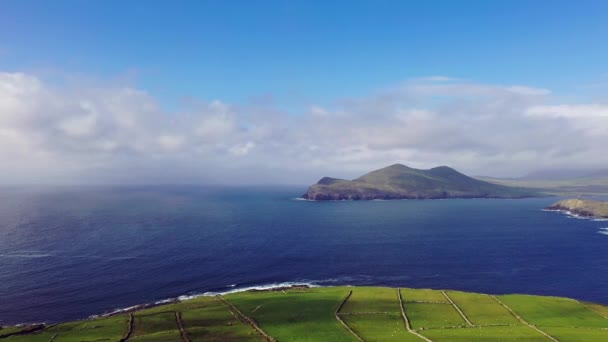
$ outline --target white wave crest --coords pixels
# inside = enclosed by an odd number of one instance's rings
[[[0,254],[0,257],[11,258],[40,258],[51,257],[54,255],[50,254]]]

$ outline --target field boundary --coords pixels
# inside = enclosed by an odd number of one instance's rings
[[[223,296],[219,295],[217,297],[226,305],[233,310],[243,319],[247,322],[261,335],[268,341],[271,342],[277,342],[276,339],[271,336],[261,329],[257,323],[251,318],[245,315],[237,308],[231,303],[226,300]]]
[[[129,319],[127,332],[125,334],[119,341],[119,342],[123,342],[127,341],[130,337],[133,331],[134,323],[134,318],[133,313],[129,313]]]
[[[412,334],[428,342],[433,342],[433,341],[412,329],[411,324],[405,312],[404,305],[401,294],[400,288],[397,288],[397,292],[399,301],[400,309],[402,318],[404,322],[407,332]]]
[[[348,294],[346,296],[341,302],[336,309],[334,313],[336,318],[357,340],[361,342],[366,342],[357,334],[339,317],[340,315],[339,311],[341,310],[347,301],[351,296],[353,292],[351,289]]]
[[[190,340],[185,330],[184,329],[182,320],[181,313],[180,311],[175,311],[175,314],[176,322],[178,326],[182,340],[185,342],[190,342]]]
[[[452,305],[462,317],[470,327],[475,327],[475,326],[468,318],[464,313],[456,304],[448,295],[445,291],[442,290],[441,292],[445,297]]]
[[[494,295],[490,295],[490,296],[511,313],[517,320],[531,328],[542,334],[546,337],[555,342],[560,342],[557,339],[533,325],[529,323],[516,313],[509,307],[501,301]]]

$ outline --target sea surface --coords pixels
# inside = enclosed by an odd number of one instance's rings
[[[0,193],[0,325],[28,322],[54,322],[78,319],[130,306],[183,296],[289,282],[322,285],[377,285],[455,289],[488,293],[522,293],[563,296],[608,304],[608,222],[572,218],[560,213],[542,211],[557,198],[513,200],[433,200],[312,202],[294,199],[306,191],[304,187],[231,187],[164,186],[147,187],[1,188]]]

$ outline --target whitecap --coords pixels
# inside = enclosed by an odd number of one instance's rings
[[[183,300],[180,298],[194,298],[202,296],[227,295],[227,294],[256,290],[260,291],[293,286],[299,285],[311,287],[320,287],[313,282],[281,282],[279,283],[273,283],[261,285],[247,286],[249,287],[234,288],[230,290],[222,291],[213,291],[205,292],[201,294],[195,294],[187,296],[181,296],[177,299]]]
[[[50,254],[0,254],[0,257],[11,258],[41,258],[54,256]]]

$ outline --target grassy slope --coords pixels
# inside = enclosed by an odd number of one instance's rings
[[[608,177],[593,177],[566,179],[548,180],[507,179],[493,178],[489,177],[476,177],[477,179],[488,182],[501,185],[536,189],[558,195],[565,195],[575,193],[603,194],[608,193]]]
[[[334,179],[327,177],[310,187],[305,197],[312,199],[324,199],[316,196],[328,195],[356,199],[385,198],[447,198],[470,197],[487,197],[510,198],[537,196],[538,192],[528,189],[517,188],[494,184],[474,179],[445,166],[426,170],[413,169],[403,165],[396,164],[385,168],[371,172],[352,181]]]
[[[255,320],[263,330],[280,341],[356,341],[355,337],[336,319],[334,312],[351,290],[352,294],[338,314],[353,331],[365,341],[423,341],[419,337],[407,331],[400,312],[397,290],[389,288],[357,287],[334,287],[265,292],[244,292],[224,296],[244,314]],[[475,326],[468,326],[452,304],[438,291],[429,290],[401,289],[404,309],[417,332],[434,341],[550,341],[546,336],[517,320],[491,297],[481,294],[445,291],[455,304]],[[262,337],[247,323],[237,318],[227,305],[216,297],[203,297],[135,312],[133,334],[129,341],[182,341],[174,313],[180,312],[184,328],[191,341],[263,341]],[[608,341],[608,307],[564,298],[517,295],[506,295],[497,297],[524,320],[561,341]],[[49,342],[55,335],[54,341],[117,341],[128,331],[128,314],[111,317],[59,324],[36,333],[5,338],[6,342],[39,341]],[[11,327],[0,330],[8,332]]]

